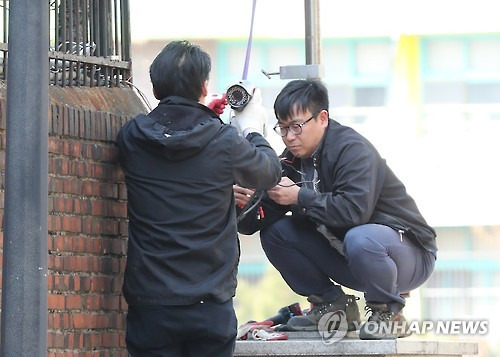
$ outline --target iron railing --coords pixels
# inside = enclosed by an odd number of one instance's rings
[[[51,85],[66,86],[100,86],[115,87],[131,81],[130,31],[129,0],[48,0],[49,4],[50,51],[48,55],[50,60],[49,76]],[[8,32],[9,0],[0,0],[3,13],[0,39],[0,64],[0,79],[6,79],[6,75],[8,59]]]

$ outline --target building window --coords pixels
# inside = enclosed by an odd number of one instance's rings
[[[485,35],[484,36],[422,37],[422,78],[423,102],[427,104],[448,103],[469,103],[473,104],[500,103],[500,35]]]
[[[323,61],[325,68],[325,81],[329,87],[332,106],[337,107],[363,107],[384,106],[386,102],[387,92],[390,82],[392,68],[391,43],[388,38],[371,39],[325,40],[323,47]]]

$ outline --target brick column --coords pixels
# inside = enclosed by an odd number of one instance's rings
[[[121,289],[126,258],[127,226],[126,192],[123,175],[117,161],[117,151],[114,140],[122,124],[145,109],[138,98],[127,89],[94,88],[85,90],[74,88],[52,89],[49,122],[49,136],[48,259],[48,304],[49,312],[48,335],[48,356],[54,357],[83,356],[127,356],[124,338],[127,306],[122,296]],[[5,152],[5,99],[0,97],[0,224],[3,216]]]

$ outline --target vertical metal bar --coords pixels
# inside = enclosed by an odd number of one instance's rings
[[[76,0],[76,31],[75,38],[77,43],[78,53],[80,55],[84,55],[85,43],[83,40],[80,32],[81,28],[81,22],[80,11],[82,7],[81,6],[81,2],[80,0]],[[75,71],[75,77],[76,85],[80,86],[80,78],[81,62],[77,62],[76,64]]]
[[[68,52],[67,51],[67,31],[66,33],[67,25],[67,19],[66,0],[61,0],[60,14],[59,14],[61,22],[61,35],[62,45],[60,50],[64,53]],[[64,87],[65,86],[66,78],[66,60],[63,59],[61,63],[61,81],[60,85]]]
[[[82,77],[83,85],[85,86],[90,85],[86,82],[88,82],[88,64],[85,62],[84,61],[82,68]]]
[[[46,0],[18,0],[9,2],[10,7],[9,26],[10,32],[8,40],[10,54],[7,95],[7,130],[5,198],[2,284],[1,341],[0,356],[47,356],[48,297],[47,291],[48,253],[47,226],[48,208],[47,204],[48,190],[48,80],[47,71],[39,69],[48,68],[48,29],[47,8],[50,3]]]
[[[59,6],[60,5],[59,0],[54,0],[54,50],[58,52],[58,47],[60,39],[59,30],[60,19]],[[54,66],[53,81],[51,82],[55,85],[57,84],[57,80],[58,76],[57,70],[59,63],[60,62],[56,59],[53,60]]]
[[[3,43],[7,43],[7,24],[8,20],[7,15],[7,0],[3,0]],[[3,75],[2,79],[6,79],[7,78],[7,74],[6,72],[7,68],[6,64],[7,62],[8,54],[7,50],[2,52],[3,58],[2,68],[3,70]]]
[[[92,11],[93,19],[92,24],[92,28],[94,32],[94,41],[96,45],[96,53],[95,55],[99,57],[99,55],[100,57],[102,52],[100,42],[101,42],[100,37],[101,39],[101,30],[99,22],[99,16],[100,18],[99,9],[99,3],[96,1],[92,1],[93,5]]]
[[[109,67],[107,66],[101,66],[101,71],[103,78],[103,86],[108,87],[109,85]]]
[[[130,15],[129,0],[121,0],[121,14],[122,18],[121,22],[122,30],[121,36],[122,52],[122,61],[131,61],[130,45],[131,46],[130,21]],[[123,74],[122,79],[132,81],[132,67],[128,70],[123,70]]]
[[[3,43],[7,43],[8,41],[8,27],[7,4],[7,0],[3,0]],[[7,79],[7,67],[8,55],[8,51],[3,51],[3,79]]]
[[[50,4],[51,4],[50,0],[49,0],[48,13],[48,21],[49,37],[49,51],[50,49],[51,32],[51,9]]]
[[[110,55],[109,46],[110,48],[109,42],[110,30],[111,26],[110,22],[111,18],[109,17],[110,5],[110,0],[101,0],[99,3],[101,8],[100,9],[100,14],[99,18],[101,31],[100,35],[102,50],[101,56],[106,57]]]
[[[68,53],[75,54],[75,46],[74,33],[73,35],[74,29],[74,8],[73,6],[74,0],[68,0],[68,7],[67,11],[68,23],[68,37],[67,37],[69,49]],[[73,86],[74,68],[74,61],[69,61],[68,80],[68,84],[71,88]]]
[[[90,40],[92,45],[97,43],[96,42],[95,25],[95,4],[93,0],[89,0],[89,22]],[[94,83],[95,67],[94,65],[90,65],[90,78],[89,86],[92,87]],[[98,54],[98,49],[96,44],[96,48],[94,54],[96,57]]]
[[[101,13],[102,3],[101,5],[102,0],[98,1],[94,1],[94,7],[95,5],[94,12],[94,19],[95,23],[94,24],[95,28],[96,40],[97,50],[98,48],[97,56],[104,56],[102,40],[102,36],[101,33],[104,29],[101,28]]]
[[[82,36],[85,48],[85,55],[91,55],[87,51],[87,44],[89,45],[88,50],[90,53],[91,47],[91,41],[89,40],[88,29],[88,0],[83,0],[82,15],[82,30],[83,34]]]
[[[61,42],[61,47],[60,51],[65,52],[67,51],[67,31],[66,33],[67,27],[67,11],[66,0],[61,0],[59,18],[60,16],[60,27],[61,33],[60,35],[62,43]]]
[[[81,39],[81,20],[80,16],[81,2],[80,0],[76,0],[76,7],[74,8],[76,24],[75,27],[75,41],[78,45],[78,54],[82,54],[80,52],[80,45],[83,41]]]
[[[108,25],[107,20],[108,10],[107,12],[108,7],[107,5],[110,0],[99,0],[99,15],[98,20],[99,18],[100,37],[99,37],[101,49],[101,57],[107,57],[109,53],[108,52],[108,42],[107,44],[108,36]],[[97,86],[101,86],[101,78],[103,81],[103,85],[106,86],[107,84],[107,67],[102,64],[99,68],[97,82]]]
[[[3,39],[3,43],[7,43],[8,35],[8,30],[7,32],[8,27],[7,6],[7,0],[3,0]]]
[[[114,45],[113,54],[116,55],[120,55],[119,50],[119,25],[118,8],[118,4],[117,0],[114,0],[114,7],[113,11],[114,17],[113,16],[114,26],[114,35],[113,33],[114,39]]]
[[[306,64],[321,64],[321,47],[320,24],[320,19],[319,0],[305,0],[305,37],[306,59]]]
[[[1,58],[2,62],[1,67],[2,65],[2,76],[0,78],[1,80],[5,80],[6,78],[6,71],[5,73],[6,65],[6,52],[8,51],[1,51]]]
[[[115,72],[115,87],[118,87],[120,84],[120,79],[121,71],[120,69],[115,67],[114,74]]]
[[[121,32],[122,56],[122,61],[130,61],[131,58],[130,53],[131,34],[130,31],[130,13],[129,0],[121,0],[121,26],[122,34]]]
[[[69,53],[73,53],[74,39],[73,30],[74,32],[74,9],[73,5],[74,1],[72,0],[68,0],[67,7],[67,11],[65,15],[67,19],[68,24],[67,33],[67,38],[69,49]]]
[[[95,83],[96,67],[93,63],[91,66],[90,87],[93,87]]]
[[[59,2],[58,0],[54,0],[54,46],[54,50],[57,51],[58,47],[59,35],[58,31],[59,21],[59,10],[58,12],[59,6]]]
[[[55,30],[54,39],[54,50],[56,51],[58,50],[59,36],[59,32],[58,30],[60,22],[59,10],[59,2],[60,1],[56,0],[54,2],[55,9],[54,7],[54,32]]]
[[[93,0],[89,0],[89,28],[90,40],[91,44],[96,44],[95,25],[95,20],[94,13],[95,15],[94,6],[94,2]],[[97,45],[96,47],[95,56],[99,55],[98,54],[97,49]]]
[[[51,39],[52,35],[51,26],[51,11],[52,13],[51,7],[51,1],[49,0],[48,13],[48,26],[49,36],[48,34],[49,42],[49,50],[51,50]],[[51,71],[50,58],[49,61],[48,65],[49,75],[49,83],[50,81]],[[55,3],[55,0],[52,2],[53,3]]]
[[[101,79],[103,68],[102,64],[101,66],[96,66],[95,69],[95,82],[94,82],[96,86],[101,86]]]
[[[89,44],[88,45],[88,51],[85,55],[90,56],[92,55],[92,36],[90,36],[89,31],[90,26],[89,25],[89,8],[90,4],[89,0],[84,0],[83,15],[84,20],[83,25],[85,36],[85,45]],[[89,84],[91,83],[87,84],[87,83],[89,67],[87,63],[86,62],[83,68],[83,81],[84,85],[91,85]]]

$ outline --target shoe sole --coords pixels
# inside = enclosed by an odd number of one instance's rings
[[[317,325],[309,326],[287,326],[290,331],[318,331],[318,327]],[[357,324],[352,323],[350,324],[348,324],[348,328],[347,330],[348,332],[357,330],[356,325]],[[358,321],[358,325],[359,327],[359,323]]]

